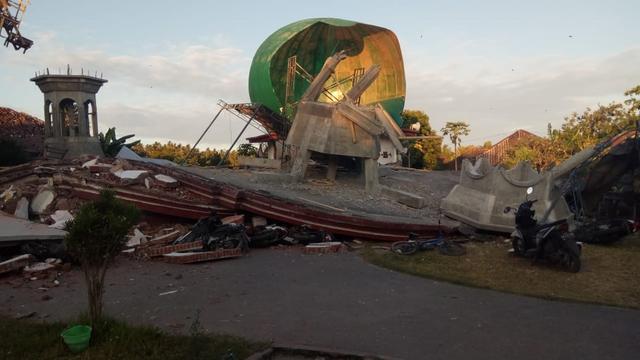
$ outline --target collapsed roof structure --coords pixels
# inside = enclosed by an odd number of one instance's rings
[[[626,179],[630,184],[621,187],[619,194],[623,194],[623,187],[630,187],[631,196],[626,196],[626,200],[632,202],[631,208],[626,215],[635,218],[635,201],[633,177],[640,160],[637,130],[623,132],[592,147],[578,153],[556,167],[540,174],[526,162],[522,162],[509,171],[499,166],[492,166],[487,157],[480,157],[474,165],[468,160],[464,160],[459,182],[443,200],[441,206],[446,215],[480,229],[501,232],[512,232],[515,226],[512,215],[502,211],[508,206],[515,206],[523,201],[527,187],[534,187],[532,198],[537,199],[534,208],[540,214],[543,222],[567,219],[574,220],[580,227],[598,217],[610,219],[620,214],[609,214],[611,209],[607,209],[602,206],[608,200],[603,197],[615,185]],[[621,210],[626,206],[624,196],[607,199],[614,202],[613,207]]]

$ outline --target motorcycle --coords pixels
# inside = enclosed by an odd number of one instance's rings
[[[534,188],[530,187],[526,191],[525,201],[519,205],[517,209],[512,208],[507,206],[504,210],[505,214],[515,210],[515,219],[516,229],[511,235],[513,251],[518,256],[532,258],[535,263],[541,260],[546,260],[552,263],[561,265],[570,272],[579,272],[581,265],[581,244],[576,242],[572,234],[561,229],[567,225],[566,219],[540,224],[535,218],[535,211],[532,207],[537,200],[529,200],[528,196],[532,194]]]

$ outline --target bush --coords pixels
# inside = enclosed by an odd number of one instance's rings
[[[103,189],[98,200],[82,206],[74,219],[67,224],[68,235],[65,239],[65,245],[72,256],[80,262],[84,274],[88,292],[89,312],[92,325],[97,325],[102,315],[102,298],[104,290],[104,280],[107,269],[113,260],[123,249],[127,240],[126,236],[130,229],[139,219],[139,210],[116,199],[113,191]]]

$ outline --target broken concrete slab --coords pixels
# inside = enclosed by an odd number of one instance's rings
[[[23,254],[0,263],[0,274],[1,274],[21,269],[28,265],[31,261],[35,260],[33,256],[29,254]]]
[[[49,226],[45,224],[34,223],[26,220],[0,213],[0,246],[4,246],[13,245],[24,241],[39,240],[62,240],[66,236],[67,232],[57,229],[49,228]]]
[[[43,189],[34,197],[30,204],[30,208],[32,213],[39,215],[45,212],[46,210],[51,204],[54,200],[56,195],[54,191],[50,189]]]
[[[528,162],[522,162],[510,170],[506,170],[500,166],[493,167],[486,158],[479,158],[474,165],[468,160],[463,160],[460,176],[460,181],[441,202],[441,207],[445,215],[477,228],[484,230],[511,233],[515,229],[514,214],[504,212],[505,206],[516,207],[526,198],[526,191],[527,187],[533,187],[533,193],[530,197],[538,200],[533,207],[537,214],[543,215],[550,207],[559,192],[556,185],[560,177],[565,175],[569,171],[564,169],[569,164],[576,167],[575,157],[581,159],[585,157],[578,154],[556,168],[540,175]],[[562,219],[567,219],[572,215],[565,200],[561,198],[549,214],[548,221],[554,221]]]
[[[72,214],[69,211],[65,210],[57,210],[50,216],[51,218],[54,222],[54,224],[48,226],[52,228],[63,230],[65,227],[67,222],[73,220],[74,218]]]
[[[184,264],[218,260],[243,256],[240,248],[235,248],[233,249],[223,249],[214,251],[194,252],[176,252],[165,254],[164,253],[163,260],[170,263],[180,264]]]
[[[46,271],[55,268],[55,266],[56,265],[45,262],[37,262],[30,265],[24,267],[24,271],[28,273]]]
[[[391,188],[387,186],[380,186],[380,189],[383,194],[392,198],[400,203],[413,208],[420,209],[426,207],[426,200],[422,197],[411,193],[396,189]]]
[[[239,166],[244,167],[253,167],[260,168],[273,169],[280,170],[283,162],[279,159],[272,159],[253,157],[242,156],[238,156],[237,160]]]
[[[88,168],[97,164],[98,162],[98,158],[96,158],[89,160],[82,164],[82,168]]]
[[[130,236],[128,241],[126,244],[127,247],[132,247],[140,245],[146,242],[148,236],[146,235],[141,231],[137,228],[135,228],[132,236]]]
[[[29,218],[29,202],[27,198],[26,197],[22,197],[18,202],[16,206],[16,208],[14,214],[17,218],[28,220]]]
[[[161,174],[158,174],[154,176],[154,183],[160,186],[160,187],[170,189],[177,188],[179,184],[179,181],[174,178],[173,177]],[[149,183],[149,187],[147,182],[148,178],[145,178],[145,185],[148,189],[151,185]]]
[[[137,179],[144,174],[148,173],[147,172],[146,170],[120,170],[113,173],[116,176],[122,179],[133,180]]]

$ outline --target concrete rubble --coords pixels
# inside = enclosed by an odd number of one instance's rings
[[[25,253],[33,255],[27,261],[20,257],[12,269],[37,272],[58,268],[59,264],[46,262],[45,258],[64,256],[62,241],[66,233],[63,229],[83,204],[97,198],[102,189],[109,188],[115,191],[117,198],[138,207],[144,214],[142,222],[131,231],[124,254],[143,261],[160,261],[183,264],[241,257],[249,248],[272,247],[292,247],[307,254],[327,254],[346,250],[342,240],[356,238],[389,241],[404,239],[410,231],[425,234],[434,233],[440,229],[431,222],[353,211],[325,204],[326,199],[319,201],[312,196],[284,198],[275,193],[255,190],[232,178],[223,182],[192,172],[190,168],[155,163],[125,152],[126,157],[140,159],[89,157],[60,161],[38,161],[10,168],[0,169],[0,209],[21,216],[0,216],[0,224],[11,223],[14,228],[3,225],[0,234],[0,260],[9,260]],[[366,199],[375,199],[369,194]]]

